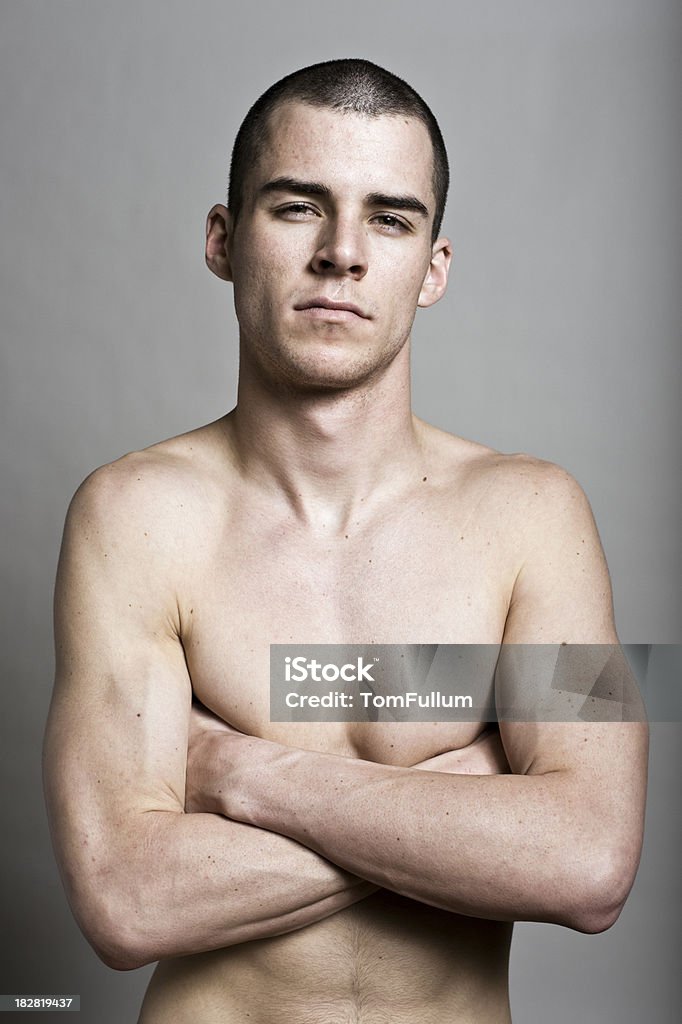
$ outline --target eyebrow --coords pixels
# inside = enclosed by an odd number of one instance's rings
[[[320,183],[311,181],[305,181],[285,176],[282,176],[267,182],[259,189],[259,194],[263,195],[275,192],[282,192],[286,191],[309,195],[315,195],[327,198],[331,198],[331,190],[326,186]]]
[[[426,218],[429,214],[426,205],[414,195],[407,194],[403,195],[395,195],[383,193],[371,193],[364,198],[368,205],[375,206],[388,207],[392,209],[410,211]]]
[[[276,192],[294,192],[298,194],[320,196],[328,199],[332,197],[332,192],[329,187],[319,182],[301,180],[286,176],[282,176],[267,182],[259,189],[259,194],[264,195]],[[425,218],[429,217],[429,211],[425,204],[415,196],[410,194],[395,195],[386,193],[373,192],[365,195],[365,204],[374,207],[385,207],[397,210],[411,211]]]

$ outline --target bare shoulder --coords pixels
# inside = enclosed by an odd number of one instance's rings
[[[160,522],[171,522],[175,518],[187,519],[199,503],[206,501],[215,472],[218,447],[218,424],[210,425],[161,442],[142,450],[131,452],[94,470],[80,485],[71,503],[70,515],[90,514],[111,521],[121,520],[121,526],[136,524],[141,518],[153,516]]]
[[[454,505],[463,493],[468,495],[469,523],[489,540],[494,536],[505,552],[515,574],[530,560],[540,558],[546,565],[575,560],[580,564],[602,565],[603,561],[601,545],[589,501],[577,480],[562,466],[525,453],[506,454],[486,446],[429,428],[425,434],[449,501]]]
[[[504,453],[485,445],[421,424],[423,435],[445,479],[455,484],[465,479],[477,483],[486,493],[487,500],[500,511],[506,506],[508,514],[539,522],[555,515],[583,515],[589,512],[589,503],[580,485],[570,473],[559,465],[525,453]]]
[[[523,453],[501,455],[497,453],[495,473],[498,480],[501,495],[513,502],[514,510],[531,525],[550,521],[556,517],[579,518],[591,514],[588,500],[580,484],[566,469],[554,463]]]
[[[494,572],[510,581],[509,604],[504,633],[505,643],[538,643],[609,644],[617,641],[608,568],[590,505],[580,484],[563,467],[524,453],[505,454],[455,438],[448,446],[452,468],[451,504],[456,505],[458,487],[469,492],[467,527],[463,532],[477,551],[495,551]]]
[[[610,579],[602,546],[590,505],[582,488],[572,475],[558,465],[526,455],[506,456],[498,477],[497,500],[505,503],[517,570],[504,639],[509,643],[576,643],[599,644],[616,642]]]
[[[133,594],[129,604],[143,607],[148,600],[167,609],[175,609],[195,550],[201,550],[220,508],[218,479],[224,483],[227,474],[219,469],[219,458],[224,456],[214,424],[162,442],[140,452],[133,452],[92,472],[82,483],[71,502],[60,552],[56,596],[57,605],[64,604],[66,595],[90,593],[92,600],[111,601],[114,595]]]
[[[506,454],[495,453],[480,457],[480,471],[486,481],[484,506],[488,513],[507,528],[519,556],[523,559],[534,549],[541,549],[547,552],[556,551],[559,546],[583,549],[586,544],[600,547],[596,526],[589,502],[580,484],[566,469],[554,463],[523,453]]]

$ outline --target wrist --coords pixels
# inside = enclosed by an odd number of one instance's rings
[[[216,812],[234,820],[275,831],[281,831],[274,824],[281,806],[282,786],[286,791],[288,774],[292,771],[297,760],[304,752],[261,738],[234,733],[230,735],[217,733],[211,738],[212,745],[208,755],[212,764],[210,792],[207,796]]]
[[[319,766],[317,753],[264,740],[257,740],[258,747],[253,750],[254,759],[243,786],[238,814],[242,820],[293,839],[312,849],[308,827],[310,787],[314,785],[312,778]]]
[[[221,752],[217,733],[206,731],[198,737],[194,737],[188,751],[187,763],[185,809],[189,813],[203,813],[224,814],[220,799],[222,786],[220,756]]]

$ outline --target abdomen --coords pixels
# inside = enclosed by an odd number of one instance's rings
[[[358,904],[316,924],[285,935],[161,963],[151,980],[139,1024],[364,1024],[485,1024],[502,1024],[509,1019],[507,976],[512,925],[452,914],[382,890]]]

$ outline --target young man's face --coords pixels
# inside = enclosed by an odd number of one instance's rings
[[[425,127],[416,119],[399,116],[369,118],[291,102],[279,107],[270,118],[269,141],[246,186],[242,209],[227,246],[244,358],[253,360],[269,378],[299,387],[349,388],[368,380],[389,365],[408,340],[417,305],[431,305],[445,290],[450,252],[446,239],[431,246],[434,205],[432,186],[432,147]]]

